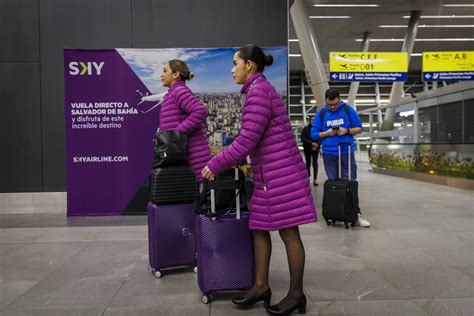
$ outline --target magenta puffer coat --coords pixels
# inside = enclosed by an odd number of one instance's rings
[[[266,79],[262,73],[257,73],[246,81],[241,91],[246,95],[246,100],[243,108],[242,125],[239,135],[234,142],[223,151],[212,158],[208,164],[209,168],[214,174],[218,174],[238,164],[250,155],[253,177],[255,188],[249,207],[250,211],[250,221],[249,226],[251,230],[262,230],[267,231],[278,230],[317,221],[316,213],[311,192],[308,174],[297,146],[286,109],[276,90]]]
[[[211,153],[209,144],[207,138],[205,123],[208,112],[203,103],[199,101],[189,88],[185,85],[184,81],[178,81],[172,85],[165,97],[161,105],[160,114],[160,130],[175,130],[186,133],[188,137],[187,152],[187,159],[195,173],[197,181],[202,181],[201,171],[211,157]]]

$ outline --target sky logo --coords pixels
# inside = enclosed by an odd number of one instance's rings
[[[93,62],[76,62],[74,61],[69,63],[69,74],[74,76],[77,75],[101,75],[101,72],[105,62],[99,62],[101,63]]]

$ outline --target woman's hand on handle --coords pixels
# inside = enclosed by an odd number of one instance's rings
[[[209,166],[205,166],[202,170],[201,173],[204,178],[208,180],[213,180],[215,176],[213,172],[207,167]]]

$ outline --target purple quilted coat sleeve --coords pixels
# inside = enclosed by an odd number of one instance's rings
[[[248,95],[243,111],[242,118],[242,126],[239,135],[232,144],[223,151],[216,155],[208,164],[209,169],[215,174],[219,174],[224,171],[229,169],[241,163],[250,152],[256,148],[266,129],[271,116],[271,106],[268,98],[263,90],[256,90],[255,92]]]
[[[307,171],[297,144],[285,106],[276,90],[265,78],[262,73],[257,73],[246,81],[241,91],[247,95],[243,110],[242,123],[242,128],[238,137],[232,144],[210,160],[207,165],[213,173],[218,174],[242,161],[245,156],[250,155],[254,186],[254,191],[249,206],[249,229],[263,231],[279,230],[308,223],[315,222],[317,219]]]

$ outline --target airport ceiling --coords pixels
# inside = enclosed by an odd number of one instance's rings
[[[363,38],[364,32],[371,32],[371,39],[369,51],[382,52],[396,52],[401,51],[403,41],[390,41],[394,39],[404,39],[406,32],[411,11],[420,10],[422,17],[419,22],[419,27],[413,53],[420,54],[425,51],[459,51],[474,50],[474,0],[468,0],[309,0],[304,0],[308,16],[315,35],[322,55],[324,63],[328,63],[328,56],[330,51],[360,51],[361,42],[355,40]],[[295,55],[301,54],[299,43],[291,40],[298,39],[290,16],[289,25],[289,34],[290,70],[304,70],[303,58]],[[410,71],[419,71],[421,67],[421,56],[412,56],[409,65]],[[353,5],[367,5],[362,7],[357,7]],[[389,41],[375,41],[377,40],[391,40]],[[352,5],[351,7],[340,5]]]

